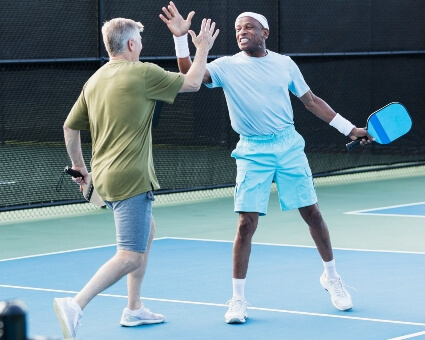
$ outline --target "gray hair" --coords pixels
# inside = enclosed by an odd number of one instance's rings
[[[139,38],[140,32],[143,32],[144,26],[139,22],[135,22],[134,20],[122,18],[115,18],[105,22],[102,28],[102,34],[104,43],[107,51],[110,56],[115,56],[120,54],[125,51],[127,42],[131,39],[135,39]]]

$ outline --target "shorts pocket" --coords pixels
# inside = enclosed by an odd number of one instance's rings
[[[313,202],[317,201],[315,190],[314,183],[312,176],[312,172],[310,168],[305,166],[304,171],[304,176],[300,178],[300,179],[297,186],[297,193],[300,203],[304,204],[307,202]]]
[[[234,196],[236,200],[237,194],[240,188],[246,177],[246,171],[240,171],[242,172],[238,172],[236,178],[236,182]]]
[[[312,185],[313,190],[315,190],[314,182],[313,177],[313,175],[310,167],[306,167],[308,168],[305,168],[306,175],[309,179],[310,178]]]

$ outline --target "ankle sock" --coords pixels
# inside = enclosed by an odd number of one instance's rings
[[[334,279],[338,279],[339,277],[338,272],[337,274],[335,263],[335,259],[332,259],[334,260],[328,262],[322,261],[323,262],[326,278],[329,280]]]
[[[237,279],[233,278],[232,280],[233,290],[233,296],[242,297],[244,297],[244,290],[246,279]]]

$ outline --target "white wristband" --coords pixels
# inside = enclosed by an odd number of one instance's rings
[[[177,37],[173,35],[175,45],[176,55],[179,58],[185,58],[189,56],[190,55],[187,37],[187,32],[186,34],[181,36]]]
[[[349,135],[353,128],[355,128],[355,125],[354,125],[349,121],[341,116],[340,114],[336,114],[336,115],[333,119],[329,124],[330,125],[338,130],[338,131],[347,136]]]

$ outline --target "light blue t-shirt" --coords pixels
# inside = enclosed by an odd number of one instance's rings
[[[275,134],[293,124],[293,112],[289,92],[290,91],[299,98],[310,90],[298,67],[290,57],[269,51],[267,55],[261,58],[249,57],[243,52],[227,57],[221,57],[206,65],[213,83],[205,84],[208,88],[222,87],[226,98],[232,127],[238,134],[246,136]]]

